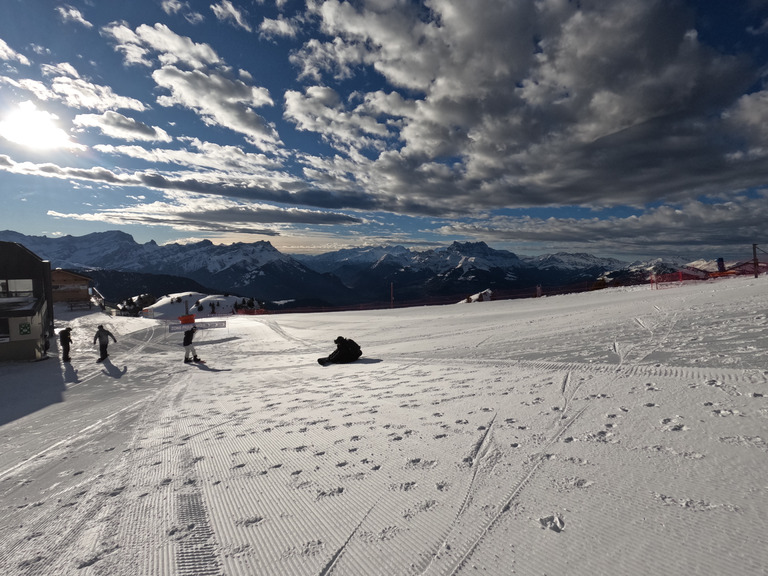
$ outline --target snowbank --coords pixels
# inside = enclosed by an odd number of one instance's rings
[[[0,392],[9,399],[0,409],[1,566],[7,574],[86,575],[180,574],[275,575],[622,574],[763,574],[768,561],[764,540],[768,521],[768,280],[763,277],[712,281],[663,290],[613,290],[529,300],[493,301],[473,309],[451,306],[357,312],[228,317],[225,329],[201,331],[195,344],[208,365],[184,365],[181,338],[159,320],[111,318],[99,313],[58,318],[56,328],[73,325],[72,363],[0,364]],[[355,364],[320,367],[314,359],[329,352],[338,334],[355,338],[365,356]],[[91,334],[101,322],[118,336],[106,364],[96,364]]]
[[[466,299],[460,301],[459,303],[488,302],[492,300],[492,292],[489,288],[476,294],[468,296]]]
[[[196,318],[205,318],[213,316],[234,314],[236,305],[245,304],[242,297],[218,295],[211,295],[195,292],[186,292],[162,296],[156,303],[142,310],[142,317],[167,320],[176,320],[180,317],[187,314],[194,314]]]

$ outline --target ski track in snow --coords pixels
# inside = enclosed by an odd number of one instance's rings
[[[765,284],[740,280],[648,293],[619,292],[408,310],[232,318],[225,332],[203,331],[196,345],[207,366],[183,365],[180,338],[158,321],[108,319],[99,314],[73,319],[78,334],[71,366],[60,366],[67,383],[65,399],[0,426],[1,567],[7,574],[86,575],[385,575],[536,574],[761,573],[768,560],[762,541],[766,526],[768,423],[768,323]],[[339,334],[353,336],[364,348],[361,363],[320,368],[313,359]],[[118,336],[107,366],[93,363],[94,349],[83,343],[101,321]],[[30,378],[53,374],[55,360],[25,367]],[[0,364],[0,378],[18,367]]]

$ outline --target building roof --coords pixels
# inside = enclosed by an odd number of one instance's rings
[[[59,268],[55,268],[51,272],[53,276],[60,275],[65,275],[75,277],[87,281],[92,281],[92,278],[79,273],[74,272],[72,271]]]
[[[31,251],[22,245],[14,242],[10,242],[0,241],[0,277],[4,277],[9,279],[26,278],[30,276],[32,270],[39,271],[41,266],[44,261]]]

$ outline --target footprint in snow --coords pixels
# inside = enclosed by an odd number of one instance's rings
[[[256,526],[262,523],[265,519],[260,516],[254,516],[243,519],[237,520],[237,524],[247,527]]]
[[[564,530],[565,523],[563,519],[560,515],[556,514],[538,519],[543,528],[548,528],[553,531],[558,533]]]

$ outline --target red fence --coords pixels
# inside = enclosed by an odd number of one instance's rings
[[[714,278],[747,275],[754,276],[754,275],[768,272],[768,262],[758,262],[756,272],[754,260],[749,262],[741,263],[724,270],[720,270],[713,272],[692,269],[688,271],[681,270],[670,274],[650,275],[650,282],[651,289],[657,289],[661,288],[663,284],[678,284],[687,281],[693,281],[706,280]]]

